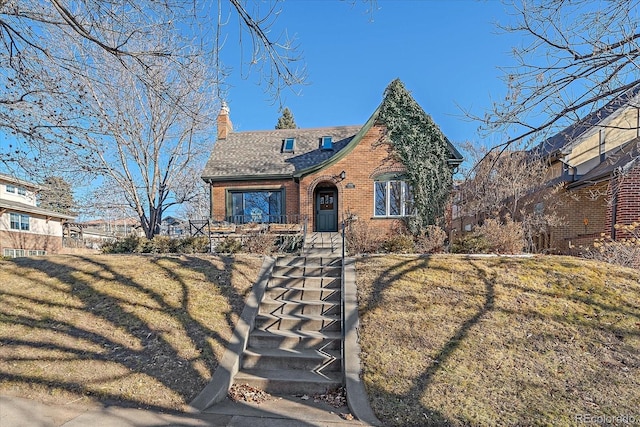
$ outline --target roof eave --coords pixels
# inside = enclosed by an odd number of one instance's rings
[[[261,175],[252,174],[248,175],[238,175],[216,176],[211,177],[209,176],[201,176],[201,179],[207,183],[219,182],[242,181],[254,181],[277,180],[283,180],[292,179],[294,176],[291,174],[269,174]]]

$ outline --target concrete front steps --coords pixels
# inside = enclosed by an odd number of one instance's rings
[[[333,256],[338,257],[342,255],[342,237],[340,233],[336,232],[313,232],[306,237],[302,253],[311,256],[326,256],[330,257]]]
[[[342,328],[341,281],[342,265],[340,257],[282,257],[277,259],[256,316],[253,328],[250,332],[246,348],[241,356],[240,368],[233,381],[237,384],[247,384],[274,394],[309,394],[322,393],[343,385],[342,358]]]

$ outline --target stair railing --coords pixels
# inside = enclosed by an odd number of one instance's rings
[[[342,324],[341,331],[341,368],[343,376],[346,375],[345,356],[345,348],[346,326],[345,303],[345,284],[346,280],[345,269],[345,254],[346,250],[345,241],[345,233],[346,223],[344,213],[342,213],[341,230],[342,243],[341,252],[341,326]],[[343,383],[346,384],[346,378],[343,378]]]

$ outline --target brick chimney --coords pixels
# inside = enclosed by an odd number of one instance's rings
[[[217,139],[226,139],[229,133],[233,131],[233,127],[230,118],[229,113],[230,111],[228,105],[223,100],[220,112],[217,118]]]

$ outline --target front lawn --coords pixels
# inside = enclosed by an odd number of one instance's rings
[[[502,258],[469,258],[464,256],[440,255],[427,257],[409,256],[376,256],[358,259],[357,267],[364,379],[374,410],[385,426],[453,425],[458,426],[511,425],[578,425],[584,416],[633,417],[640,421],[640,272],[612,265],[568,257]]]

